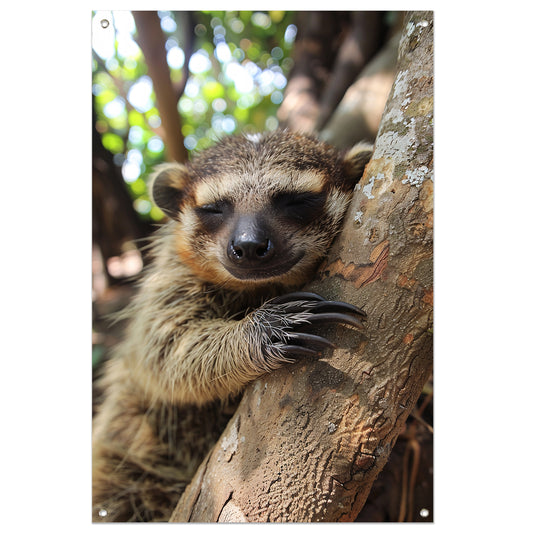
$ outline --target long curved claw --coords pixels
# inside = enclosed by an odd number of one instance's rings
[[[308,318],[307,320],[312,324],[340,323],[351,325],[359,329],[364,329],[364,326],[361,321],[354,317],[347,314],[341,313],[319,313]]]
[[[288,294],[282,295],[270,300],[269,304],[293,304],[287,310],[291,312],[305,311],[318,312],[330,312],[351,313],[363,317],[367,316],[365,311],[349,303],[338,301],[329,301],[314,293],[308,292],[294,292]]]
[[[269,303],[279,304],[283,303],[287,303],[293,301],[303,300],[320,301],[325,301],[325,299],[319,295],[314,293],[308,292],[293,292],[287,294],[281,295],[272,299]]]
[[[289,334],[290,341],[296,341],[306,343],[317,346],[319,349],[324,347],[329,348],[334,348],[337,346],[327,339],[323,337],[316,335],[300,332],[294,332]]]
[[[280,348],[281,353],[285,356],[294,356],[315,357],[318,355],[318,351],[302,346],[296,345],[285,345]]]
[[[351,304],[345,302],[337,301],[326,301],[324,300],[313,305],[313,310],[320,311],[345,312],[356,314],[365,317],[367,316],[366,312],[359,308]]]

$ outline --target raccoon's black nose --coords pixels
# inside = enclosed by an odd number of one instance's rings
[[[228,244],[227,251],[228,258],[234,263],[243,266],[263,263],[269,259],[274,255],[274,244],[260,225],[258,225],[256,220],[241,220],[235,229],[234,233]]]
[[[272,241],[268,239],[256,239],[243,237],[239,237],[231,241],[228,246],[228,256],[233,262],[241,264],[244,263],[248,263],[261,262],[271,257],[274,252],[274,247]]]

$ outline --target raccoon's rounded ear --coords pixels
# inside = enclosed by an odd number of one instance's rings
[[[361,178],[365,168],[372,156],[373,152],[373,147],[371,144],[363,143],[359,143],[349,150],[343,157],[343,167],[345,176],[348,177],[354,186]]]
[[[177,217],[180,211],[186,187],[189,181],[189,174],[186,166],[178,163],[160,164],[155,170],[151,177],[151,195],[155,203],[164,213],[173,218]]]

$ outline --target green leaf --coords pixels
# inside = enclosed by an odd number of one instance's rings
[[[142,195],[147,192],[146,191],[146,185],[142,178],[138,178],[138,179],[131,183],[130,185],[131,189],[137,197],[138,196]]]
[[[129,111],[128,116],[128,120],[130,127],[133,126],[139,126],[145,128],[146,124],[143,116],[141,113],[134,109],[133,109]]]
[[[216,81],[209,81],[202,86],[201,91],[206,100],[210,103],[214,101],[215,99],[219,98],[223,98],[225,93],[224,86],[220,83]]]
[[[102,135],[102,143],[105,148],[114,153],[122,153],[124,150],[124,141],[119,135],[109,132]]]

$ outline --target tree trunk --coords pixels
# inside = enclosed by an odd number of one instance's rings
[[[317,361],[308,360],[286,367],[255,381],[245,392],[241,404],[214,449],[205,460],[174,511],[171,521],[238,522],[353,521],[360,511],[430,373],[432,365],[432,270],[433,164],[432,145],[433,97],[433,17],[431,12],[408,13],[400,44],[398,72],[384,113],[373,156],[358,187],[339,238],[310,289],[333,299],[345,300],[363,307],[369,315],[365,334],[339,327],[333,329],[339,349]]]

